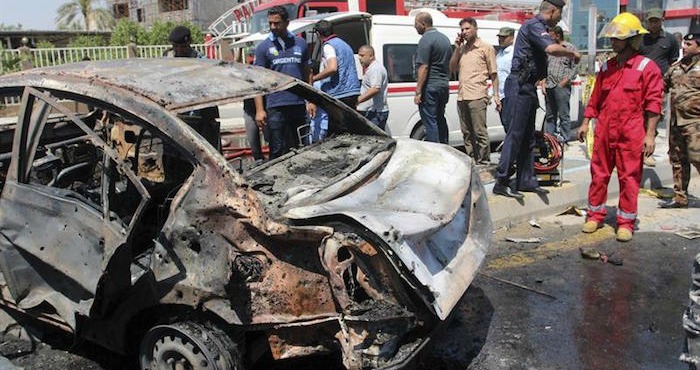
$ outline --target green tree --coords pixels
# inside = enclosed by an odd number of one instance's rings
[[[36,43],[36,48],[54,48],[55,46],[54,44],[47,40],[41,40]]]
[[[184,25],[190,29],[192,38],[192,44],[200,44],[204,42],[204,34],[200,28],[190,22],[185,22],[177,23],[170,21],[163,22],[159,21],[155,21],[152,25],[149,33],[148,44],[153,45],[161,45],[170,44],[168,38],[170,33],[173,28],[179,25]]]
[[[90,31],[107,30],[111,30],[114,26],[115,21],[113,16],[108,9],[94,7],[98,0],[70,0],[58,8],[58,12],[56,20],[58,29],[73,29]]]
[[[71,39],[67,46],[69,47],[80,48],[106,46],[106,42],[104,38],[100,36],[81,35]]]
[[[15,25],[0,23],[0,31],[14,31],[21,30],[23,29],[23,25],[19,23],[18,23]]]
[[[147,31],[138,23],[122,17],[117,23],[111,35],[110,44],[113,45],[126,45],[132,41],[138,45],[144,45],[148,43],[149,37]]]
[[[18,71],[20,70],[20,58],[12,53],[6,52],[4,48],[0,42],[0,74],[3,74]]]

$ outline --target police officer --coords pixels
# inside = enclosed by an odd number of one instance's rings
[[[180,115],[189,125],[193,126],[213,147],[220,151],[221,150],[220,125],[217,119],[220,117],[218,107],[215,106],[187,112]],[[172,47],[167,50],[163,53],[163,57],[170,58],[176,57],[191,58],[205,58],[202,54],[190,46],[192,40],[190,29],[185,26],[180,25],[173,28],[169,36]]]
[[[534,175],[534,157],[533,153],[534,143],[535,117],[538,101],[535,84],[547,76],[547,55],[572,58],[578,62],[580,55],[577,51],[570,50],[560,44],[555,43],[548,31],[560,21],[564,0],[546,0],[541,3],[540,12],[536,17],[526,21],[520,29],[515,44],[511,72],[506,81],[505,94],[509,99],[506,108],[511,121],[504,143],[497,170],[496,183],[493,189],[494,194],[520,199],[524,196],[517,190],[547,194],[547,190],[540,187]],[[510,186],[509,179],[512,175],[511,166],[514,161],[517,166],[515,184],[514,188]]]
[[[688,195],[687,191],[691,173],[691,163],[700,173],[700,44],[700,28],[694,32],[686,35],[682,46],[683,58],[672,65],[664,76],[666,89],[670,91],[671,103],[671,116],[669,138],[669,156],[672,167],[674,186],[674,196],[671,201],[659,203],[660,208],[686,208],[688,204]]]
[[[179,57],[200,58],[204,57],[199,52],[190,46],[192,40],[190,31],[188,27],[180,25],[173,28],[169,36],[169,40],[171,43],[172,47],[168,49],[163,53],[163,57]]]

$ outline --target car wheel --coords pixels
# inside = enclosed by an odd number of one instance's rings
[[[169,325],[158,325],[148,331],[141,341],[139,359],[141,370],[178,369],[184,369],[203,370],[207,369],[226,370],[244,370],[242,354],[238,345],[227,335],[219,329],[206,327],[198,323],[190,322],[180,322]]]
[[[419,123],[416,127],[412,133],[410,137],[413,139],[424,141],[426,139],[425,128],[423,124]]]

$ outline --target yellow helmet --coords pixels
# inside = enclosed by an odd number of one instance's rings
[[[641,20],[631,13],[625,12],[618,15],[605,25],[599,34],[599,37],[626,39],[635,36],[649,33],[646,29],[642,27]]]

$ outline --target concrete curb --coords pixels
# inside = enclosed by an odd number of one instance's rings
[[[565,153],[565,158],[575,158],[577,163],[571,166],[564,160],[564,182],[561,186],[553,187],[545,187],[551,192],[545,196],[532,193],[523,193],[526,197],[521,201],[493,194],[493,180],[484,181],[484,186],[486,190],[492,221],[495,228],[507,226],[547,215],[557,214],[572,206],[583,207],[587,205],[588,188],[590,181],[589,161],[574,152],[580,149],[576,146],[570,146]],[[672,173],[667,153],[668,149],[665,132],[657,137],[657,145],[654,156],[657,162],[655,167],[643,167],[642,188],[655,189],[672,183]],[[616,199],[619,195],[618,179],[614,171],[608,187],[608,205],[616,205]]]

